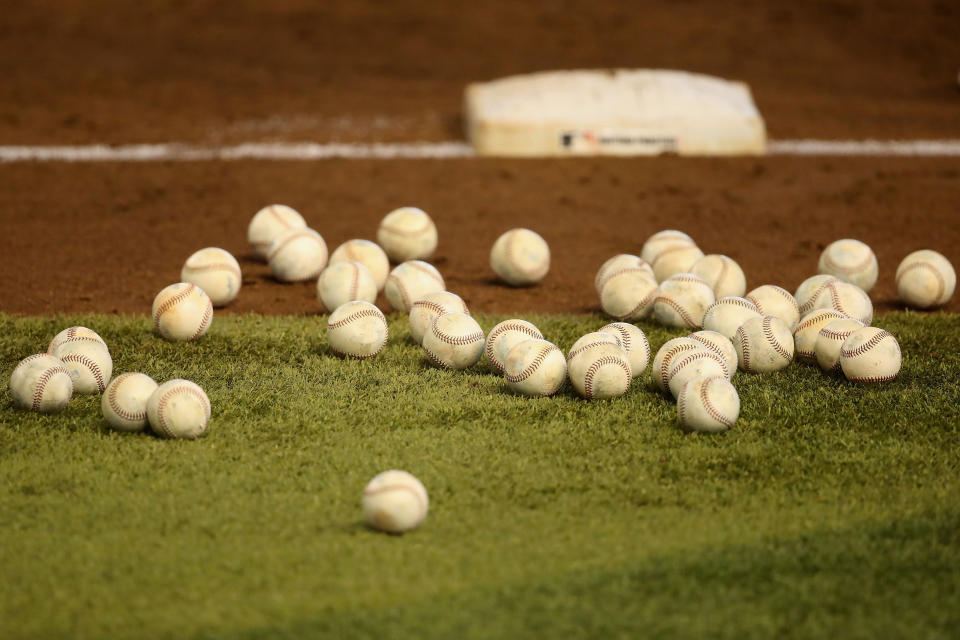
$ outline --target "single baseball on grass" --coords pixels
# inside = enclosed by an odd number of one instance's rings
[[[840,353],[844,341],[857,330],[863,328],[865,324],[854,318],[845,318],[832,320],[821,327],[818,334],[814,349],[816,360],[821,369],[828,372],[836,372],[841,370]]]
[[[652,267],[648,264],[640,257],[632,254],[617,254],[604,262],[598,270],[594,282],[596,291],[599,294],[602,288],[602,284],[607,277],[623,269],[638,268],[646,272],[652,278],[654,278]]]
[[[842,239],[833,242],[825,248],[821,254],[818,265],[818,269],[821,274],[832,275],[842,280],[856,285],[866,292],[870,291],[876,282],[878,275],[878,263],[875,254],[867,244],[855,239]]]
[[[487,336],[484,353],[491,367],[498,372],[503,372],[506,357],[513,347],[523,341],[530,339],[544,339],[542,332],[532,323],[523,319],[513,318],[501,322],[494,326]]]
[[[794,331],[795,358],[809,362],[816,362],[816,343],[819,335],[820,329],[833,320],[843,319],[848,317],[834,309],[816,309],[803,316]]]
[[[702,343],[689,337],[678,337],[666,341],[657,351],[651,366],[651,374],[656,386],[660,391],[665,392],[669,390],[669,371],[674,359],[685,352],[704,347]]]
[[[634,379],[645,371],[649,363],[651,352],[649,341],[643,331],[638,327],[632,324],[623,322],[618,322],[605,325],[598,332],[610,334],[618,338],[621,346],[627,354],[627,359],[631,366],[631,374]]]
[[[792,333],[788,325],[779,318],[770,315],[746,321],[737,331],[733,341],[738,357],[739,367],[744,371],[755,373],[765,373],[781,370],[792,362],[794,355],[794,342]]]
[[[662,283],[675,274],[690,273],[691,269],[695,263],[705,256],[696,245],[674,245],[665,248],[658,252],[656,256],[650,264],[654,272],[654,276],[658,282]]]
[[[419,526],[426,517],[429,505],[427,492],[423,484],[410,473],[400,470],[388,470],[377,475],[367,484],[364,490],[362,503],[365,521],[368,526],[379,531],[397,534],[412,530]]]
[[[727,379],[721,376],[707,376],[692,379],[685,384],[677,398],[678,417],[681,428],[688,431],[715,433],[725,431],[734,425],[739,415],[740,401],[737,391]]]
[[[877,383],[886,382],[895,378],[899,372],[902,362],[901,350],[898,342],[892,334],[876,327],[864,327],[853,332],[842,343],[840,354],[840,366],[846,378],[854,382]]]
[[[55,356],[45,353],[31,355],[20,362],[11,374],[9,385],[15,404],[19,407],[41,413],[57,413],[67,406],[73,394],[73,379],[63,362]]]
[[[426,295],[413,302],[409,314],[409,325],[411,337],[418,344],[422,344],[423,337],[434,319],[438,316],[447,313],[455,312],[469,315],[469,311],[464,301],[459,295],[446,291],[438,291]]]
[[[899,299],[909,306],[920,309],[926,309],[942,306],[950,300],[954,292],[956,284],[956,273],[950,262],[940,253],[930,250],[919,250],[911,253],[902,260],[896,271],[895,280]]]
[[[834,309],[851,318],[857,319],[866,325],[871,324],[873,316],[873,307],[872,302],[867,293],[852,283],[836,280],[826,284],[816,299],[813,306],[814,309]]]
[[[710,254],[702,257],[692,265],[690,272],[704,279],[712,288],[717,299],[729,296],[742,297],[746,290],[746,281],[744,272],[737,262],[725,255],[719,254]]]
[[[550,250],[545,240],[537,232],[523,228],[515,228],[504,233],[495,241],[490,254],[490,263],[493,270],[500,279],[513,286],[527,286],[540,282],[548,273],[550,265]]]
[[[775,316],[784,322],[792,332],[799,320],[800,315],[799,306],[793,295],[784,288],[774,285],[762,285],[749,292],[744,298],[755,305],[759,313],[764,316]]]
[[[567,375],[567,363],[559,348],[546,340],[532,338],[528,338],[514,345],[506,355],[504,366],[504,374],[508,388],[523,395],[544,397],[554,395],[562,385]]]
[[[68,342],[89,342],[99,344],[107,348],[106,342],[94,331],[86,327],[80,326],[73,326],[59,332],[50,342],[47,349],[48,354],[56,356],[59,347]]]
[[[431,217],[421,209],[414,207],[401,207],[390,212],[382,219],[377,232],[377,241],[392,261],[396,263],[430,257],[436,249],[438,241],[437,229]]]
[[[699,342],[722,357],[727,365],[728,369],[728,379],[732,379],[738,367],[738,357],[734,346],[731,339],[715,331],[709,330],[702,330],[689,335],[690,338]]]
[[[167,286],[156,295],[152,307],[152,317],[156,330],[166,339],[178,341],[187,341],[199,338],[206,333],[213,321],[213,308],[212,303],[206,293],[194,284],[181,282]]]
[[[146,408],[149,424],[156,434],[165,438],[194,439],[200,436],[206,431],[211,415],[211,407],[209,399],[203,389],[192,381],[181,379],[174,379],[159,385],[148,398]]]
[[[483,353],[486,337],[479,324],[470,316],[464,313],[453,312],[437,316],[431,323],[423,337],[422,346],[429,359],[439,367],[447,369],[464,369],[477,363]]]
[[[158,388],[158,384],[150,377],[145,374],[137,372],[126,372],[114,378],[107,387],[101,399],[101,412],[108,425],[117,431],[130,432],[143,431],[148,425],[148,419],[146,409],[147,402],[154,391]]]
[[[200,250],[191,255],[186,261],[181,270],[181,281],[192,283],[204,290],[210,298],[214,307],[222,307],[234,300],[240,290],[242,282],[241,270],[238,262],[230,253],[223,249],[214,247],[209,247]]]
[[[639,320],[649,315],[653,308],[653,304],[658,292],[658,284],[648,271],[640,267],[628,267],[611,272],[601,282],[599,291],[601,307],[605,314],[617,320]]]
[[[382,248],[373,241],[362,239],[352,239],[343,243],[334,250],[329,259],[329,264],[347,261],[354,261],[363,264],[370,272],[376,283],[378,292],[383,289],[390,270],[388,257]]]
[[[568,376],[577,393],[588,400],[597,399],[606,399],[621,396],[628,391],[632,381],[631,367],[625,351],[617,343],[595,342],[587,349],[570,350],[573,355],[567,361]],[[600,334],[611,338],[609,334]]]
[[[684,353],[673,359],[668,374],[668,388],[673,397],[677,398],[686,383],[695,378],[706,376],[719,376],[725,379],[730,379],[730,371],[723,357],[710,349],[701,347]]]
[[[248,228],[248,241],[255,256],[266,261],[271,245],[278,235],[290,229],[301,229],[307,227],[306,221],[297,211],[287,205],[275,204],[264,207],[253,216]]]
[[[272,275],[281,282],[296,282],[316,279],[328,263],[328,251],[326,243],[319,233],[309,228],[289,229],[278,235],[270,247],[267,257]]]
[[[374,304],[364,301],[350,301],[336,308],[330,315],[327,322],[327,341],[331,350],[340,355],[363,359],[375,356],[383,349],[389,337],[389,331],[387,321],[384,315]]]
[[[431,293],[442,291],[446,289],[443,277],[433,265],[419,260],[410,260],[397,265],[390,273],[385,284],[384,293],[392,309],[408,314],[414,302]]]
[[[657,321],[667,326],[690,328],[702,328],[705,312],[715,301],[712,288],[701,278],[690,273],[678,273],[661,282],[653,306],[653,312]]]
[[[322,308],[328,312],[334,310],[346,302],[357,300],[366,301],[371,303],[375,302],[377,295],[376,283],[369,271],[363,264],[353,261],[344,261],[328,265],[321,273],[317,281],[317,298]]]
[[[755,304],[744,298],[733,296],[727,296],[716,300],[705,312],[702,323],[703,328],[710,331],[714,331],[732,340],[738,328],[745,322],[750,319],[762,316]]]
[[[815,308],[815,304],[818,297],[826,285],[839,279],[832,275],[826,274],[818,274],[805,279],[799,286],[794,294],[799,310],[801,316],[806,315]]]
[[[640,256],[646,263],[651,264],[660,252],[669,247],[678,246],[696,246],[695,242],[687,233],[677,230],[663,230],[653,234],[647,239],[642,247]]]
[[[66,367],[72,377],[74,393],[89,395],[103,392],[111,379],[113,367],[112,357],[106,347],[92,342],[66,342],[57,351],[57,355]]]

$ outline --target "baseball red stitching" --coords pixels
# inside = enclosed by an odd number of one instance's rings
[[[727,259],[720,257],[721,265],[721,269],[720,273],[716,279],[715,282],[714,288],[719,288],[719,286],[723,280],[728,270],[728,266]]]
[[[478,341],[483,341],[485,337],[482,331],[473,333],[463,336],[453,336],[445,332],[437,327],[436,321],[433,322],[431,332],[442,341],[449,344],[462,346],[471,344]]]
[[[70,380],[72,386],[72,378],[66,368],[61,365],[56,365],[45,370],[43,374],[39,377],[33,394],[32,407],[32,411],[39,411],[46,385],[53,376],[58,373],[66,374]],[[26,361],[30,359],[30,358],[24,360]]]
[[[506,374],[506,378],[509,382],[514,383],[522,382],[533,375],[548,355],[554,350],[560,351],[556,346],[548,344],[540,345],[540,351],[531,363],[517,375],[513,376]]]
[[[132,413],[128,412],[121,407],[116,397],[118,392],[119,387],[123,380],[137,374],[128,372],[121,375],[114,379],[113,383],[109,387],[107,391],[108,402],[111,408],[119,417],[132,422],[139,422],[147,418],[146,410],[136,413]]]
[[[655,304],[655,302],[659,289],[655,287],[652,292],[642,299],[635,307],[625,314],[617,318],[618,320],[631,319],[635,319],[641,311],[650,306],[652,300]]]
[[[853,350],[848,350],[841,347],[841,356],[849,358],[861,356],[876,346],[887,337],[893,338],[892,334],[884,330],[881,330],[866,342]]]
[[[848,380],[855,382],[866,382],[875,383],[886,382],[891,380],[895,378],[897,374],[892,374],[887,376],[871,377],[858,377],[848,378]]]
[[[199,326],[195,333],[191,339],[196,339],[203,335],[209,326],[212,320],[213,309],[212,308],[212,304],[209,299]]]
[[[268,254],[267,258],[268,262],[270,261],[282,250],[290,243],[297,239],[304,238],[310,238],[316,241],[318,240],[316,232],[312,232],[308,229],[303,229],[290,234],[272,251]]]
[[[86,366],[97,382],[100,393],[105,389],[105,385],[102,373],[97,363],[82,354],[69,354],[60,359],[65,363],[70,362],[78,362]]]
[[[381,229],[390,233],[401,236],[410,237],[415,237],[420,235],[425,232],[430,230],[431,222],[428,218],[421,227],[414,229],[403,229],[393,225],[387,224],[381,224]]]
[[[749,341],[747,338],[746,333],[741,325],[737,330],[735,336],[738,340],[741,349],[741,353],[743,361],[743,368],[748,371],[750,370],[750,354]]]
[[[392,282],[402,298],[401,299],[406,311],[411,308],[411,304],[407,290],[401,279],[395,275],[390,275],[387,280],[388,285]]]
[[[632,266],[630,267],[626,267],[620,268],[608,275],[605,275],[599,282],[597,286],[598,291],[602,292],[606,285],[613,279],[621,275],[628,273],[633,273],[635,272],[647,275],[647,270],[637,266]]]
[[[692,248],[696,248],[695,245],[685,244],[679,245],[671,245],[659,252],[652,262],[651,265],[654,269],[658,261],[665,255],[678,251],[683,250],[687,250]]]
[[[698,346],[687,343],[683,343],[672,346],[665,354],[661,362],[660,380],[664,389],[668,388],[668,378],[669,368],[673,358],[678,354],[697,347]]]
[[[929,263],[925,262],[914,262],[903,268],[901,272],[896,275],[895,281],[895,285],[899,288],[900,281],[905,274],[910,271],[916,269],[927,269],[932,272],[937,281],[938,285],[937,294],[934,301],[935,304],[940,304],[941,299],[945,291],[946,286],[942,275],[939,270]]]
[[[673,366],[670,368],[673,372],[674,376],[682,369],[689,364],[706,356],[720,364],[725,376],[729,377],[729,370],[722,356],[712,351],[707,351],[704,353],[690,353]]]
[[[829,250],[824,257],[827,267],[832,270],[838,271],[847,275],[852,275],[869,267],[874,256],[872,254],[868,254],[864,260],[857,264],[851,267],[848,267],[841,265],[834,260]]]
[[[445,285],[442,275],[433,267],[428,263],[424,263],[420,261],[411,261],[407,263],[410,267],[429,276],[436,282],[442,286],[446,286]]]
[[[349,315],[335,322],[328,322],[328,330],[339,328],[354,321],[355,320],[364,317],[376,317],[382,320],[386,324],[385,316],[378,309],[370,308],[364,308]]]
[[[194,266],[186,265],[185,269],[189,272],[200,273],[200,272],[217,271],[228,271],[238,279],[241,279],[241,274],[239,269],[235,265],[228,263],[214,263],[209,265]]]
[[[191,294],[195,287],[192,283],[188,283],[185,289],[169,298],[160,305],[154,314],[154,321],[155,327],[158,331],[160,328],[160,320],[163,314],[177,304],[188,297]]]
[[[818,335],[822,335],[833,340],[842,341],[851,335],[855,331],[864,327],[859,327],[846,331],[839,331],[831,330],[826,327],[822,327]]]
[[[588,400],[593,398],[593,379],[600,368],[609,364],[614,364],[619,366],[626,372],[626,384],[624,388],[624,393],[629,387],[632,380],[632,376],[629,365],[623,357],[610,355],[599,358],[593,362],[587,370],[584,382],[585,396]]]
[[[175,437],[167,424],[164,414],[164,410],[172,396],[181,393],[186,393],[195,397],[201,402],[201,406],[204,408],[206,418],[202,425],[201,433],[204,431],[209,420],[211,410],[208,398],[200,391],[193,387],[181,384],[173,387],[165,391],[158,400],[157,411],[157,415],[160,429],[166,437],[171,438]]]
[[[503,369],[502,365],[497,361],[493,348],[496,341],[499,336],[506,331],[513,330],[526,334],[533,338],[540,339],[544,338],[543,334],[536,328],[526,324],[508,321],[496,327],[487,338],[487,340],[485,352],[488,360],[501,370]]]
[[[686,310],[676,302],[669,298],[662,296],[657,296],[654,301],[654,305],[660,302],[664,302],[675,310],[690,328],[697,328],[697,324],[693,320]]]
[[[686,396],[682,391],[678,399],[678,416],[681,424],[685,424],[685,410]]]
[[[426,354],[433,362],[439,366],[444,369],[448,369],[451,367],[449,365],[435,354],[426,346],[423,346],[424,350]]]
[[[811,310],[816,303],[817,299],[825,288],[832,283],[838,281],[837,277],[823,281],[808,298],[804,304],[798,307],[801,313],[804,313]]]
[[[801,331],[822,321],[825,317],[828,319],[844,319],[849,317],[836,310],[826,309],[808,318],[799,324],[794,331],[794,336]],[[837,314],[831,317],[829,314]]]
[[[791,356],[790,355],[777,339],[772,330],[772,318],[769,315],[762,320],[762,330],[767,341],[774,349],[781,356],[788,361],[791,361]]]
[[[620,333],[620,341],[621,345],[624,350],[629,352],[630,350],[631,339],[628,330],[624,327],[617,324],[610,324],[603,328],[612,328]]]
[[[714,419],[729,428],[735,422],[724,415],[712,405],[709,398],[708,391],[709,386],[712,381],[721,378],[715,377],[708,377],[701,386],[700,391],[700,399],[709,415]]]
[[[429,300],[420,299],[412,303],[411,308],[424,307],[434,312],[439,315],[441,315],[448,312],[448,309],[437,303]]]
[[[592,342],[582,345],[576,349],[569,352],[566,359],[569,362],[578,355],[596,346],[603,345],[611,345],[620,346],[612,342],[597,340],[599,341]],[[610,337],[616,339],[613,335]]]

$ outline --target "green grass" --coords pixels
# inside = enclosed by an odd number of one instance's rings
[[[768,376],[736,375],[743,406],[737,426],[720,436],[686,435],[677,428],[674,402],[653,392],[646,374],[623,399],[589,403],[566,391],[551,399],[512,396],[482,365],[462,373],[434,370],[409,340],[404,317],[391,317],[391,345],[374,361],[344,361],[327,353],[321,316],[217,318],[208,336],[196,343],[172,344],[155,337],[146,318],[91,316],[29,319],[0,314],[0,356],[3,372],[0,417],[0,638],[536,637],[956,637],[960,606],[960,317],[894,312],[876,320],[900,339],[905,362],[899,379],[879,388],[855,386],[801,364]],[[71,323],[91,326],[111,345],[116,373],[139,369],[160,381],[185,376],[207,389],[214,413],[207,437],[192,443],[110,432],[99,415],[99,397],[78,397],[62,414],[43,416],[15,410],[5,382],[14,365]],[[432,506],[423,528],[403,536],[380,535],[362,527],[359,498],[366,481],[385,468],[405,468],[424,480]],[[550,339],[566,349],[576,337],[605,323],[600,317],[532,317]],[[643,323],[655,348],[676,334]],[[501,318],[478,317],[485,330]]]

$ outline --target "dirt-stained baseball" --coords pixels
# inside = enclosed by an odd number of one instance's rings
[[[740,326],[748,320],[762,315],[757,308],[755,304],[744,298],[733,296],[727,296],[717,300],[705,311],[702,325],[704,329],[717,332],[731,340]]]
[[[158,388],[158,384],[150,377],[145,374],[137,372],[126,372],[114,378],[107,387],[101,399],[101,412],[108,425],[117,431],[130,432],[143,431],[148,425],[148,419],[146,409],[147,402],[154,391]]]
[[[387,321],[384,315],[374,304],[364,301],[350,301],[336,308],[330,315],[327,322],[327,341],[331,350],[340,355],[363,359],[375,356],[383,349],[389,338],[389,331]]]
[[[156,295],[152,307],[152,317],[156,329],[166,340],[187,341],[197,339],[206,333],[213,321],[213,306],[207,294],[194,284],[181,282],[167,286]]]
[[[645,371],[649,363],[651,352],[649,341],[643,331],[638,327],[629,323],[617,322],[606,325],[598,331],[602,333],[607,333],[618,338],[621,346],[627,354],[627,358],[631,366],[631,375],[635,379]]]
[[[247,237],[251,248],[255,256],[261,259],[266,260],[271,245],[278,235],[290,229],[306,228],[307,224],[301,214],[289,206],[278,204],[274,204],[265,207],[256,213],[249,224]]]
[[[532,338],[528,338],[514,345],[506,355],[504,366],[504,373],[507,386],[514,391],[529,396],[552,396],[559,390],[567,376],[567,367],[566,360],[558,347],[545,340]]]
[[[367,484],[364,490],[362,504],[365,520],[368,526],[379,531],[397,534],[407,532],[418,527],[426,517],[429,506],[427,491],[422,483],[410,473],[400,470],[388,470],[377,475]]]
[[[614,319],[632,321],[647,317],[653,309],[653,305],[658,292],[658,284],[646,269],[639,267],[627,267],[609,272],[599,283],[599,291],[601,307],[606,314]]]
[[[599,296],[601,289],[601,283],[605,281],[607,277],[616,272],[623,269],[634,268],[638,268],[646,272],[650,278],[654,278],[652,267],[648,264],[640,257],[632,254],[618,254],[605,261],[598,270],[594,282],[595,288]]]
[[[942,306],[950,300],[956,287],[956,272],[945,256],[933,250],[919,250],[911,253],[902,260],[896,271],[895,280],[899,299],[909,306],[920,309],[926,309]]]
[[[669,340],[660,347],[654,357],[651,367],[651,376],[656,386],[660,391],[665,392],[669,390],[669,371],[674,359],[687,351],[705,347],[702,343],[689,337],[678,337]]]
[[[47,349],[47,353],[51,355],[57,356],[57,352],[60,346],[68,342],[89,342],[99,344],[107,348],[106,342],[94,331],[86,327],[80,326],[73,326],[59,332],[50,342]]]
[[[464,301],[459,295],[446,291],[439,291],[428,294],[412,303],[409,315],[409,326],[412,339],[418,344],[422,344],[423,337],[434,319],[438,316],[447,313],[455,312],[469,315],[469,311]]]
[[[432,255],[438,245],[438,232],[433,220],[425,211],[415,207],[401,207],[390,212],[382,219],[377,232],[377,240],[392,262],[399,263],[411,260],[426,259]]]
[[[813,309],[834,309],[867,325],[872,324],[873,312],[873,305],[871,299],[864,291],[854,284],[837,280],[826,284],[814,302]]]
[[[857,330],[863,328],[865,324],[854,318],[845,318],[832,320],[821,327],[818,334],[814,349],[816,360],[821,369],[828,372],[840,372],[840,353],[844,341]]]
[[[777,371],[786,367],[794,360],[794,342],[792,333],[788,325],[779,318],[770,315],[746,321],[736,332],[733,343],[737,351],[739,367],[744,371],[755,373],[764,373]]]
[[[240,290],[242,282],[242,276],[239,264],[235,258],[226,250],[214,247],[209,247],[200,250],[191,255],[186,261],[181,270],[181,281],[192,283],[204,290],[210,298],[214,307],[222,307],[234,300]]]
[[[653,312],[656,320],[667,326],[691,328],[702,328],[705,312],[715,301],[712,288],[701,278],[690,273],[677,273],[661,283],[654,301]]]
[[[486,337],[479,324],[470,316],[464,313],[453,312],[437,316],[431,323],[422,340],[422,345],[428,358],[439,367],[447,369],[464,369],[477,363],[483,353]]]
[[[493,369],[502,373],[504,369],[506,357],[513,347],[523,341],[530,339],[544,339],[542,332],[532,323],[523,319],[513,318],[501,322],[494,326],[489,333],[486,340],[484,352],[487,360]]]
[[[674,397],[678,397],[685,384],[691,380],[705,376],[719,376],[729,380],[731,375],[726,362],[722,356],[707,348],[701,347],[684,353],[672,361],[667,377],[668,381],[667,386],[670,392]]]
[[[816,354],[815,349],[820,330],[830,322],[834,320],[847,318],[847,316],[833,309],[816,309],[803,316],[794,331],[795,358],[809,362],[816,362]]]
[[[702,330],[689,335],[690,338],[703,344],[706,348],[715,352],[723,358],[727,365],[728,369],[728,378],[732,379],[738,367],[738,358],[735,347],[730,339],[723,335],[715,331],[709,330]]]
[[[836,276],[825,274],[818,274],[805,279],[799,286],[794,294],[794,298],[798,305],[800,315],[804,316],[814,309],[816,300],[827,284],[839,280]]]
[[[353,261],[363,264],[370,272],[376,283],[378,292],[384,288],[390,269],[388,256],[379,245],[371,241],[363,239],[352,239],[343,243],[334,250],[329,259],[330,265],[340,262]]]
[[[398,265],[389,273],[384,290],[386,298],[393,309],[405,313],[409,313],[413,303],[428,294],[445,290],[446,286],[442,276],[434,266],[420,260],[409,260]]]
[[[677,398],[678,420],[683,430],[713,433],[725,431],[734,425],[739,415],[740,401],[737,391],[727,379],[720,376],[708,376],[693,379],[686,383]]]
[[[92,342],[81,342],[73,341],[62,344],[57,350],[57,355],[68,370],[73,380],[74,393],[90,395],[103,392],[111,379],[113,368],[113,363],[111,355],[106,347]]]
[[[704,279],[712,288],[717,299],[729,296],[742,297],[746,290],[746,281],[744,272],[737,262],[725,255],[719,254],[708,254],[696,261],[691,268],[690,272]]]
[[[328,265],[320,275],[317,281],[317,298],[322,308],[329,312],[347,302],[357,300],[366,301],[372,303],[376,301],[377,293],[376,283],[369,271],[363,264],[353,261],[345,261]]]
[[[328,263],[328,251],[326,243],[319,233],[309,228],[299,228],[284,231],[276,237],[268,252],[267,257],[273,277],[282,282],[296,282],[316,279]]]
[[[842,239],[833,242],[825,248],[821,254],[818,265],[818,269],[821,274],[832,275],[842,280],[856,285],[866,292],[870,291],[876,282],[878,275],[878,263],[875,254],[867,244],[855,239]]]
[[[840,352],[840,366],[846,378],[853,382],[878,383],[890,381],[898,375],[902,361],[902,353],[898,342],[894,336],[885,330],[875,327],[865,327],[855,331],[843,341]]]
[[[774,285],[762,285],[749,292],[744,298],[754,304],[761,315],[777,317],[787,325],[791,332],[798,323],[800,314],[799,307],[796,300],[792,294],[784,288]]]
[[[192,381],[181,379],[175,379],[164,383],[155,389],[148,399],[146,409],[149,423],[152,429],[157,435],[167,438],[194,439],[202,435],[207,429],[211,415],[211,404],[204,390]]]
[[[537,232],[523,228],[516,228],[503,233],[496,241],[491,250],[490,259],[491,267],[500,279],[513,286],[528,286],[540,282],[548,273],[550,265],[550,250],[545,240]]]
[[[642,247],[640,257],[649,264],[652,264],[657,255],[667,248],[678,246],[696,246],[695,241],[687,234],[681,231],[669,229],[656,232],[647,239]]]
[[[569,379],[577,393],[587,399],[605,399],[621,396],[629,390],[632,380],[631,368],[626,353],[619,344],[606,342],[595,342],[588,348],[572,349],[567,362]],[[615,337],[608,334],[599,334],[609,337]]]
[[[15,404],[22,408],[42,413],[52,413],[59,412],[67,406],[73,394],[73,380],[65,365],[55,356],[46,353],[31,355],[20,362],[11,374],[9,385]]]

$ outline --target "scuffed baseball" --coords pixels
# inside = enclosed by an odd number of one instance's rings
[[[707,349],[713,351],[722,357],[727,365],[728,369],[728,378],[732,379],[738,367],[738,358],[736,350],[731,340],[725,336],[715,331],[709,330],[703,330],[690,334],[690,338],[699,342]]]
[[[375,280],[378,292],[383,289],[390,270],[388,256],[379,245],[371,241],[363,239],[351,239],[338,246],[330,256],[329,261],[330,265],[340,262],[353,261],[361,263],[368,269]]]
[[[690,273],[691,269],[695,263],[705,256],[696,245],[674,245],[665,248],[658,252],[656,256],[650,264],[653,269],[656,280],[661,283],[676,274],[685,273]]]
[[[895,337],[887,331],[874,327],[865,327],[855,331],[842,342],[840,354],[840,366],[846,378],[853,382],[876,383],[886,382],[895,378],[901,369],[902,356],[899,344]]]
[[[546,242],[537,232],[523,228],[516,228],[503,233],[495,242],[491,250],[490,257],[491,268],[501,280],[513,286],[528,286],[541,282],[548,272],[550,265],[550,251]]]
[[[933,250],[919,250],[911,253],[902,260],[896,271],[895,280],[899,299],[909,306],[920,309],[927,309],[942,306],[950,300],[956,288],[956,272],[945,256]]]
[[[842,280],[856,285],[868,293],[876,282],[878,275],[878,264],[876,256],[870,247],[861,241],[854,239],[840,239],[827,246],[821,254],[818,265],[819,273],[832,275]]]
[[[729,296],[742,297],[746,290],[746,281],[744,272],[737,262],[725,255],[719,254],[710,254],[702,257],[692,265],[690,272],[704,279],[712,288],[717,299]]]
[[[464,301],[459,295],[446,291],[440,291],[431,293],[413,302],[409,314],[409,326],[412,339],[418,344],[422,344],[422,340],[431,323],[436,317],[445,313],[457,312],[469,315],[469,311]]]
[[[150,377],[145,374],[137,372],[126,372],[113,379],[106,388],[101,400],[101,412],[106,422],[115,430],[126,432],[132,432],[143,431],[148,425],[148,419],[146,407],[149,398],[158,387],[157,383]]]
[[[363,264],[353,261],[344,261],[327,266],[320,275],[317,281],[317,298],[322,308],[329,312],[350,301],[359,300],[374,303],[377,296],[377,287],[374,278]]]
[[[740,326],[747,320],[762,316],[755,304],[744,298],[733,296],[727,296],[717,300],[705,311],[702,323],[704,329],[717,332],[731,340]]]
[[[821,329],[834,320],[847,318],[847,316],[833,309],[816,309],[803,316],[794,331],[795,358],[810,362],[816,362],[816,343]]]
[[[254,215],[248,227],[248,241],[255,256],[261,259],[266,260],[271,244],[280,234],[291,229],[306,228],[307,224],[302,216],[295,210],[285,205],[275,204],[263,208]]]
[[[529,339],[545,339],[542,333],[532,322],[515,318],[502,321],[493,327],[487,336],[484,352],[487,360],[493,369],[502,373],[504,369],[506,357],[515,345]]]
[[[565,358],[559,348],[546,340],[529,338],[514,345],[507,354],[504,363],[504,373],[507,385],[512,390],[523,395],[544,397],[553,395],[559,390],[567,376],[567,366]]]
[[[67,406],[73,394],[73,380],[68,370],[59,358],[46,353],[31,355],[20,362],[11,374],[9,385],[15,403],[18,407],[41,413],[57,413]]]
[[[626,353],[631,367],[631,375],[635,379],[645,371],[649,363],[651,352],[650,344],[644,332],[638,327],[632,324],[621,322],[607,324],[598,331],[602,333],[607,333],[618,338],[621,346]]]
[[[670,367],[667,378],[668,382],[667,387],[671,393],[676,399],[687,382],[696,378],[707,376],[719,376],[725,379],[730,379],[731,375],[726,362],[722,356],[711,350],[704,347],[700,347],[689,351],[674,359]]]
[[[668,340],[660,347],[654,357],[651,367],[651,375],[657,388],[664,393],[669,390],[669,371],[674,359],[685,352],[704,347],[702,343],[689,337],[679,337]]]
[[[847,316],[858,320],[867,325],[871,324],[873,316],[873,307],[871,299],[863,290],[851,283],[837,280],[826,284],[814,303],[813,309],[833,309],[842,313]]]
[[[414,207],[401,207],[390,212],[382,219],[377,232],[377,241],[392,261],[398,263],[430,257],[436,249],[438,241],[437,229],[431,217],[421,209]]]
[[[325,241],[319,233],[309,227],[286,230],[276,237],[268,252],[267,258],[273,277],[282,282],[296,282],[316,279],[328,263],[328,251]]]
[[[364,490],[362,504],[365,520],[368,526],[376,530],[397,534],[407,532],[419,526],[426,517],[429,505],[427,492],[423,484],[410,473],[400,470],[388,470],[377,475],[367,484]]]
[[[181,379],[174,379],[159,385],[148,398],[146,408],[149,423],[153,431],[163,438],[194,439],[206,432],[211,415],[211,407],[209,399],[203,389],[192,381]]]
[[[631,368],[625,352],[617,343],[595,342],[588,348],[572,349],[567,362],[568,375],[572,385],[578,394],[587,399],[606,399],[620,396],[626,393],[632,382]],[[608,334],[599,334],[608,337],[615,337]]]
[[[653,312],[657,321],[667,326],[691,328],[702,328],[705,312],[715,301],[712,288],[701,278],[690,273],[677,273],[661,283],[653,307]]]
[[[734,425],[739,415],[740,401],[737,391],[727,379],[720,376],[707,376],[689,380],[682,389],[677,399],[678,418],[681,428],[688,431],[715,433],[725,431]]]
[[[104,391],[112,376],[113,364],[111,355],[106,347],[95,343],[87,342],[66,342],[57,349],[57,355],[66,367],[73,381],[73,387],[74,393],[83,394],[96,394]]]
[[[785,323],[792,333],[799,320],[800,314],[799,306],[796,300],[790,292],[783,288],[775,285],[762,285],[749,292],[744,298],[754,304],[761,315],[777,317]]]
[[[622,350],[623,348],[618,334],[600,331],[596,331],[585,334],[576,340],[568,351],[566,357],[568,362],[578,355],[599,345],[612,345]]]
[[[835,372],[840,371],[840,353],[844,341],[857,330],[863,328],[865,324],[853,318],[834,319],[827,323],[819,330],[814,349],[816,360],[821,369],[828,372]]]
[[[211,301],[205,292],[194,284],[181,282],[167,286],[156,295],[152,307],[152,317],[156,329],[166,340],[187,341],[197,339],[206,333],[213,321],[213,307]]]
[[[437,316],[431,323],[422,340],[422,345],[428,358],[439,367],[447,369],[464,369],[477,363],[483,353],[486,337],[479,324],[470,315],[454,312]]]
[[[389,338],[389,331],[387,321],[383,313],[372,303],[364,301],[350,301],[336,308],[330,315],[327,322],[327,341],[331,350],[340,355],[363,359],[375,356],[383,349]]]
[[[764,373],[776,371],[784,368],[792,362],[794,354],[794,342],[792,333],[788,325],[782,319],[772,316],[764,316],[746,321],[738,330],[733,341],[737,353],[739,366],[743,371],[755,373]]]
[[[612,274],[623,269],[638,268],[646,272],[652,280],[654,277],[652,267],[648,264],[640,257],[632,254],[618,254],[605,261],[598,270],[594,282],[596,291],[599,295],[602,288],[601,284]]]
[[[794,295],[801,317],[815,309],[815,303],[818,297],[826,285],[839,279],[832,275],[826,274],[818,274],[805,279],[799,286]]]
[[[398,265],[389,273],[384,290],[386,298],[393,309],[407,314],[412,307],[413,302],[431,293],[442,291],[446,289],[443,277],[433,265],[419,260],[411,260]]]
[[[57,352],[60,346],[68,342],[89,342],[101,345],[107,349],[107,343],[94,331],[86,327],[80,326],[73,326],[59,332],[51,341],[48,346],[46,353],[57,356]]]
[[[639,267],[626,267],[611,272],[601,280],[599,292],[601,307],[606,314],[614,319],[631,321],[642,319],[649,315],[653,308],[654,301],[658,292],[658,284],[645,268]]]
[[[687,234],[678,230],[664,230],[653,234],[647,239],[642,247],[640,257],[646,262],[652,264],[657,255],[667,248],[675,246],[696,246],[694,240]]]
[[[242,277],[239,263],[230,253],[220,248],[209,247],[200,250],[191,255],[186,261],[181,270],[181,281],[192,283],[204,290],[210,298],[214,307],[222,307],[231,302],[239,292],[242,282]]]

